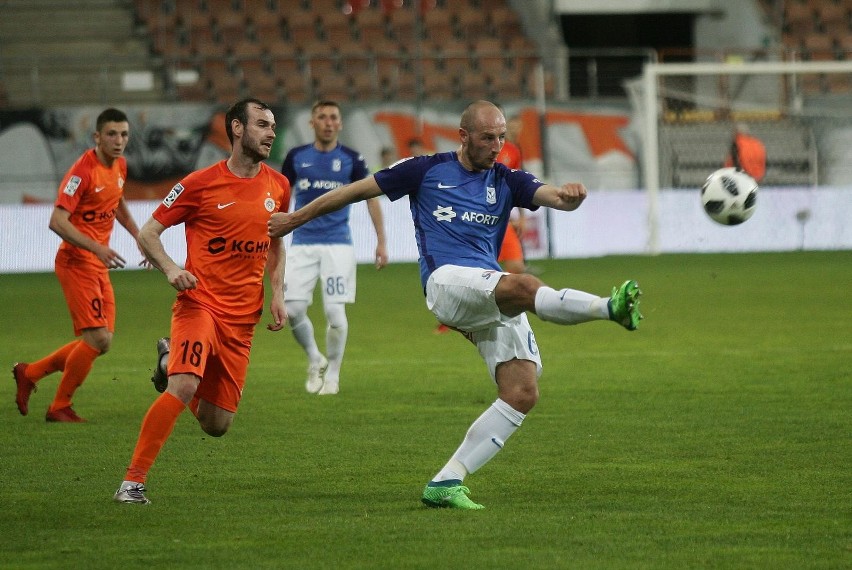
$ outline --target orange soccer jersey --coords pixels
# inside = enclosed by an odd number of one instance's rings
[[[116,209],[123,194],[123,186],[127,176],[127,165],[124,157],[117,158],[109,168],[98,160],[95,149],[90,149],[82,155],[66,174],[61,183],[55,206],[62,208],[70,213],[69,221],[83,234],[101,244],[108,245],[114,225]],[[107,271],[95,254],[63,241],[59,249],[57,259],[72,260],[94,266],[100,270]]]
[[[512,169],[521,169],[522,165],[522,155],[519,147],[510,141],[506,140],[496,160],[501,163]]]
[[[520,238],[511,223],[507,228],[498,257],[499,262],[510,260],[523,261],[523,250]],[[496,160],[513,169],[520,169],[522,166],[522,156],[519,147],[513,143],[507,140],[504,145]]]
[[[290,185],[286,177],[262,163],[260,173],[252,178],[240,178],[230,172],[224,160],[212,166],[189,175],[176,185],[153,213],[153,217],[167,228],[184,222],[187,247],[186,269],[198,278],[197,288],[178,293],[179,299],[188,299],[203,305],[214,314],[232,322],[258,322],[263,306],[263,277],[270,244],[266,223],[275,211],[287,211],[290,200]]]
[[[736,133],[732,151],[727,157],[724,165],[727,167],[736,166],[744,171],[751,176],[758,182],[762,180],[766,172],[766,151],[764,143],[755,137],[742,133]],[[737,156],[736,165],[732,152],[736,152]]]

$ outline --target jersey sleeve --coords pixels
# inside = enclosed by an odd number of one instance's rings
[[[501,175],[505,177],[507,184],[512,191],[513,199],[513,206],[522,207],[531,210],[536,210],[540,207],[533,203],[533,198],[536,192],[544,183],[538,179],[532,174],[526,171],[520,170],[513,170],[503,165],[499,165]]]
[[[296,174],[294,166],[294,150],[290,150],[287,154],[282,165],[281,172],[288,180],[292,184],[296,178]]]
[[[197,190],[201,187],[195,182],[197,177],[191,174],[173,186],[169,193],[160,205],[152,212],[152,217],[166,227],[170,227],[182,223],[199,208],[201,193]]]
[[[272,177],[281,189],[283,191],[282,198],[277,211],[286,213],[290,210],[291,194],[291,185],[289,179],[274,170],[270,169]]]
[[[365,159],[363,155],[357,154],[353,163],[352,176],[351,183],[365,178],[370,174],[370,172]]]
[[[435,159],[441,155],[431,155],[405,158],[390,166],[375,173],[374,177],[380,189],[392,202],[404,196],[416,193],[423,179],[430,168],[437,163]]]
[[[83,160],[79,160],[65,175],[59,187],[57,198],[54,205],[72,213],[76,210],[83,194],[91,185],[91,169],[87,166]]]

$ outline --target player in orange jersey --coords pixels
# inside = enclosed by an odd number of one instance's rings
[[[72,409],[72,399],[76,390],[85,380],[96,358],[108,351],[112,340],[116,315],[114,293],[107,270],[125,267],[125,259],[108,245],[116,219],[135,239],[140,233],[123,197],[123,186],[127,176],[127,165],[123,154],[129,139],[129,122],[124,112],[110,107],[98,115],[94,136],[95,148],[86,151],[66,173],[61,183],[48,227],[62,238],[55,262],[55,271],[63,290],[73,323],[75,336],[81,338],[63,346],[39,360],[31,363],[17,362],[11,370],[17,387],[16,403],[20,413],[27,416],[30,396],[41,379],[55,371],[62,371],[62,378],[45,417],[48,422],[84,422]]]
[[[151,405],[143,420],[130,465],[114,499],[126,503],[147,503],[144,484],[149,470],[184,409],[189,406],[204,432],[215,437],[223,436],[230,427],[242,395],[254,331],[262,313],[264,297],[264,271],[269,277],[272,290],[270,308],[272,321],[266,328],[279,332],[287,319],[283,289],[285,257],[282,239],[267,237],[267,221],[273,212],[287,212],[290,200],[290,185],[286,177],[261,162],[268,158],[275,138],[275,118],[266,104],[252,97],[236,103],[226,112],[225,123],[232,150],[229,158],[189,175],[175,185],[140,231],[139,242],[152,264],[164,273],[170,285],[178,291],[172,314],[167,388]],[[166,228],[184,223],[187,249],[185,269],[178,266],[165,251],[160,236]]]
[[[506,230],[498,258],[504,269],[511,273],[522,273],[526,271],[521,240],[525,222],[523,210],[517,209],[518,217],[512,219]],[[522,169],[522,155],[519,147],[507,137],[501,150],[496,160],[512,169]]]
[[[729,153],[726,158],[724,167],[735,167],[753,177],[756,182],[761,182],[766,172],[766,149],[764,143],[750,132],[747,124],[741,123],[736,125]]]

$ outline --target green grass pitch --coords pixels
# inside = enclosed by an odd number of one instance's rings
[[[120,314],[112,351],[98,360],[75,400],[75,409],[90,422],[81,425],[47,424],[43,415],[59,381],[56,375],[44,379],[31,400],[29,417],[20,417],[15,407],[11,363],[37,358],[71,339],[71,324],[54,275],[0,275],[0,362],[4,367],[0,406],[0,568],[613,568],[852,568],[852,252],[834,252],[624,257],[536,262],[545,283],[603,294],[628,277],[640,280],[645,320],[634,334],[606,321],[565,328],[530,317],[544,360],[540,403],[495,459],[465,481],[485,511],[465,512],[425,509],[418,500],[423,486],[456,448],[470,423],[495,399],[495,391],[475,348],[457,335],[433,335],[434,319],[425,307],[414,263],[393,265],[380,272],[359,266],[358,302],[349,308],[350,334],[339,396],[319,398],[303,392],[305,358],[288,331],[257,330],[245,395],[231,431],[221,439],[207,437],[186,412],[149,475],[150,506],[118,505],[111,500],[129,459],[142,416],[156,395],[149,380],[156,338],[167,333],[173,292],[158,272],[122,271],[113,274]],[[318,303],[311,309],[318,332],[325,329]]]

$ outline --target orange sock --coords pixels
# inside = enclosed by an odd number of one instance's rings
[[[74,349],[67,356],[64,371],[49,411],[54,411],[71,405],[74,392],[84,381],[91,369],[95,360],[102,353],[84,342],[80,341]]]
[[[138,440],[132,456],[131,462],[126,472],[124,480],[144,483],[148,472],[173,429],[180,415],[186,406],[177,398],[166,391],[157,398],[151,406],[143,419]]]
[[[54,372],[65,369],[66,361],[69,355],[82,341],[76,340],[63,346],[52,353],[35,362],[29,363],[25,369],[25,373],[28,380],[35,382]]]

